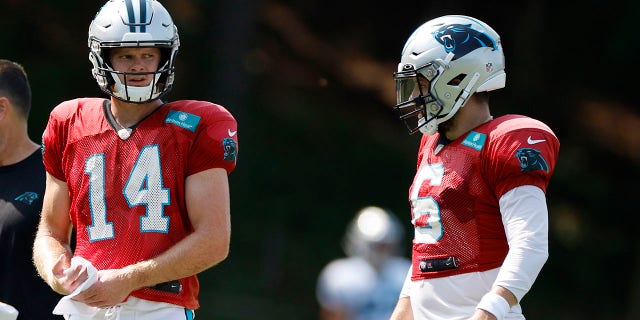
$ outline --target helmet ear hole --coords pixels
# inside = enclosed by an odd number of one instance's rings
[[[453,85],[455,86],[461,83],[467,76],[467,74],[461,73],[452,79],[446,84],[449,85]]]

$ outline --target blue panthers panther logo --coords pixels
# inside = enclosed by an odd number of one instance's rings
[[[471,28],[471,24],[450,24],[442,27],[433,33],[434,38],[443,45],[447,53],[454,52],[454,60],[461,57],[478,48],[487,47],[497,50],[498,48],[496,42],[487,35],[483,33]]]
[[[22,194],[14,199],[15,201],[19,201],[24,203],[28,205],[30,205],[36,200],[40,197],[39,196],[37,193],[33,192],[24,192],[26,193]]]
[[[541,155],[540,151],[530,148],[523,148],[517,150],[516,155],[520,162],[521,172],[530,172],[538,170],[549,171],[548,165],[544,158]]]
[[[237,155],[237,146],[235,141],[231,138],[224,138],[222,142],[223,147],[225,152],[224,155],[224,161],[236,161]]]

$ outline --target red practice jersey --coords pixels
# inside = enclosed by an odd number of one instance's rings
[[[417,173],[409,192],[414,232],[412,259],[412,281],[493,269],[501,266],[508,250],[507,242],[499,206],[499,198],[513,188],[525,185],[537,186],[545,192],[558,156],[559,142],[551,129],[541,122],[524,116],[507,115],[485,123],[453,141],[443,141],[439,134],[422,136],[418,157]]]
[[[168,103],[160,107],[140,122],[125,141],[120,138],[110,123],[109,101],[97,98],[85,98],[63,102],[52,111],[43,138],[43,157],[47,172],[67,184],[72,201],[69,214],[76,232],[76,245],[74,255],[83,257],[91,262],[98,270],[120,268],[157,256],[191,233],[193,229],[188,218],[185,200],[185,179],[190,175],[212,168],[225,168],[228,174],[235,168],[237,153],[237,123],[231,114],[222,107],[208,102],[187,100]],[[197,298],[199,287],[196,275],[180,280],[183,289],[178,294],[147,288],[136,290],[131,295],[147,300],[166,302],[194,309],[200,307]]]

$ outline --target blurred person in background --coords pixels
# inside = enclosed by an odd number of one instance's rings
[[[558,157],[559,141],[549,127],[540,121],[522,115],[504,115],[494,119],[490,112],[488,92],[505,86],[506,79],[504,57],[499,35],[487,24],[473,17],[454,15],[440,17],[426,22],[414,31],[405,44],[395,77],[398,103],[394,108],[411,133],[422,132],[417,161],[417,171],[409,192],[411,219],[414,229],[411,269],[404,286],[397,306],[391,319],[464,320],[524,319],[520,305],[523,296],[529,291],[548,257],[548,215],[546,201],[546,191]]]
[[[319,320],[368,320],[389,319],[397,300],[405,278],[407,270],[410,266],[410,260],[402,256],[404,231],[396,216],[390,211],[374,206],[369,206],[360,210],[349,224],[343,242],[343,248],[347,257],[334,260],[324,267],[318,278],[316,295],[320,306]]]
[[[156,0],[112,0],[105,3],[90,23],[88,37],[93,78],[108,98],[80,98],[62,102],[51,112],[43,137],[43,158],[47,173],[43,209],[33,251],[34,260],[43,279],[58,292],[66,295],[52,311],[68,319],[77,320],[114,318],[122,320],[193,319],[195,309],[200,307],[198,274],[216,265],[228,257],[231,229],[228,175],[235,169],[237,156],[237,122],[224,107],[207,101],[183,100],[164,102],[161,98],[171,90],[175,76],[174,64],[180,43],[177,29],[168,11]],[[76,236],[75,250],[71,251],[69,246],[72,229]]]
[[[32,260],[32,247],[42,207],[42,201],[45,188],[45,171],[39,146],[29,138],[27,130],[32,98],[30,84],[23,66],[15,62],[0,58],[0,251],[2,255],[0,262],[0,301],[12,306],[19,312],[18,319],[31,320],[62,319],[62,317],[54,316],[51,311],[61,296],[54,292],[38,275]]]

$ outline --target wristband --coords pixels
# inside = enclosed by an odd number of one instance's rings
[[[483,296],[481,300],[478,304],[476,308],[484,310],[494,315],[498,320],[502,320],[509,311],[510,307],[509,303],[501,296],[493,292],[489,292]]]

